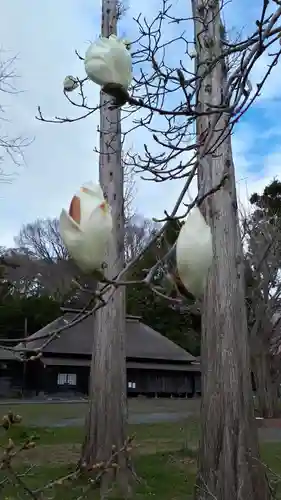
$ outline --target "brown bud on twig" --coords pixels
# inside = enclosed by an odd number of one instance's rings
[[[12,450],[13,448],[14,450],[15,445],[12,439],[10,438],[9,437],[8,443],[6,449],[8,452]]]
[[[23,447],[23,449],[27,449],[25,450],[35,448],[36,444],[34,441],[29,441],[25,443]]]
[[[104,467],[104,462],[99,462],[101,463],[97,463],[92,466],[92,470],[99,469],[103,467]]]
[[[63,485],[64,481],[64,478],[61,478],[56,481],[55,482],[56,485]]]
[[[11,424],[10,420],[8,415],[4,415],[2,418],[2,427],[6,430],[8,430]]]
[[[9,409],[7,416],[8,414],[8,417],[11,423],[14,423],[14,413],[10,410]]]

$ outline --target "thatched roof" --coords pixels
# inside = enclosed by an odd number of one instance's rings
[[[126,324],[127,324],[126,334],[127,340],[126,354],[127,358],[142,358],[186,362],[190,363],[196,360],[192,355],[159,333],[135,318],[127,318]],[[43,354],[68,355],[78,355],[90,356],[92,350],[93,334],[93,315],[89,317],[77,324],[61,332],[59,337],[55,339],[43,349]],[[60,327],[65,325],[73,320],[76,314],[70,313],[65,314],[43,328],[26,339],[25,347],[31,350],[41,347],[46,338],[40,339],[41,335],[47,335]]]
[[[159,369],[169,371],[200,372],[201,369],[199,364],[187,363],[176,363],[172,360],[173,361],[161,361],[161,365],[158,361],[154,361],[144,362],[143,360],[133,361],[126,361],[126,367],[130,369],[144,369],[155,370],[159,371]],[[49,366],[85,366],[90,367],[91,363],[91,358],[66,358],[58,357],[42,356],[40,359],[43,364]]]

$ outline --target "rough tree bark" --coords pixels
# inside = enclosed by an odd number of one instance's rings
[[[266,261],[265,251],[268,246],[268,241],[266,237],[266,245],[263,244],[263,232],[259,231],[261,236],[260,240],[256,245],[252,243],[252,250],[250,253],[250,258],[247,264],[247,296],[249,336],[251,359],[251,366],[254,379],[256,400],[255,405],[259,416],[266,418],[276,418],[280,416],[279,395],[279,387],[281,376],[279,356],[273,355],[272,350],[272,342],[276,333],[273,321],[275,307],[277,302],[270,293],[271,273],[271,267]],[[254,270],[260,270],[255,279],[254,274],[251,268],[251,262]],[[274,254],[270,253],[269,260],[274,258]],[[250,240],[255,239],[254,234]]]
[[[254,356],[252,360],[252,365],[256,390],[257,405],[258,415],[264,418],[276,418],[280,416],[279,401],[279,385],[280,379],[276,380],[272,380],[271,365],[272,360],[268,348],[264,351],[260,351],[259,355]]]
[[[127,407],[126,394],[125,335],[125,304],[124,287],[119,287],[111,298],[104,296],[107,303],[104,307],[97,311],[94,322],[94,336],[90,380],[90,394],[89,411],[86,421],[85,437],[80,463],[87,466],[110,460],[113,451],[121,450],[113,460],[119,465],[103,474],[101,482],[101,492],[103,496],[115,479],[122,489],[122,493],[127,495],[129,491],[129,477],[128,458],[126,450],[122,451],[126,438]],[[124,267],[124,212],[123,189],[123,171],[121,159],[121,138],[120,109],[110,109],[111,102],[106,94],[101,93],[101,103],[103,107],[101,111],[100,126],[100,159],[99,164],[100,181],[112,210],[113,222],[113,238],[106,257],[107,268],[104,275],[112,279]],[[107,37],[111,34],[116,34],[117,14],[116,0],[103,0],[102,7],[102,35]]]
[[[263,466],[256,460],[259,456],[256,424],[254,418],[251,384],[244,283],[244,273],[241,242],[238,225],[237,205],[235,185],[235,176],[230,137],[216,147],[199,166],[198,178],[200,194],[216,186],[226,173],[228,177],[222,188],[206,200],[203,208],[212,230],[213,238],[214,261],[209,274],[204,300],[202,327],[202,346],[201,350],[202,384],[201,436],[198,474],[196,488],[196,498],[202,500],[266,500],[270,498],[267,480]],[[220,5],[219,0],[192,0],[197,54],[197,70],[200,75],[206,68],[205,61],[221,55],[222,26],[219,13]],[[207,109],[209,103],[216,105],[221,105],[221,92],[226,82],[227,75],[224,61],[222,59],[205,78],[198,92],[198,105],[202,111]],[[214,119],[206,114],[197,121],[197,136],[203,141],[204,135],[212,129]],[[222,116],[214,128],[211,143],[215,143],[221,135],[221,131],[227,123],[227,116]]]
[[[271,340],[273,333],[273,326],[270,320],[268,320],[268,313],[260,300],[259,303],[260,308],[254,325],[250,330],[251,365],[254,378],[256,393],[256,404],[258,415],[264,418],[275,418],[280,416],[279,403],[279,393],[280,375],[279,360],[271,354]]]

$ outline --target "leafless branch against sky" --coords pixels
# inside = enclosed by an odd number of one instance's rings
[[[178,217],[178,211],[182,204],[197,170],[198,163],[203,163],[205,157],[216,150],[232,131],[237,122],[259,96],[268,76],[279,61],[281,53],[280,39],[281,31],[281,7],[277,2],[274,12],[268,13],[269,2],[261,2],[260,18],[253,21],[252,34],[244,39],[240,36],[233,41],[226,34],[226,28],[221,24],[221,41],[223,48],[222,55],[212,57],[213,42],[209,35],[209,27],[206,21],[206,11],[203,2],[198,13],[203,30],[198,36],[196,47],[208,47],[209,58],[203,61],[195,51],[194,41],[187,32],[186,25],[192,18],[179,18],[173,12],[173,5],[163,0],[156,18],[150,21],[140,15],[135,20],[139,36],[132,44],[132,55],[134,66],[134,79],[130,94],[126,95],[127,102],[122,111],[124,142],[140,129],[144,135],[152,137],[158,153],[151,151],[144,141],[142,152],[125,154],[125,164],[140,172],[144,172],[149,180],[160,182],[173,179],[184,179],[182,190],[171,213],[166,213],[161,228],[141,251],[111,283],[104,283],[101,293],[94,292],[90,300],[92,305],[91,310],[79,315],[74,321],[80,321],[103,305],[103,295],[107,292],[114,293],[115,288],[129,283],[127,279],[134,265],[148,249],[152,249],[157,239],[163,235],[170,220]],[[223,64],[227,83],[222,88],[220,100],[215,104],[205,106],[203,112],[197,97],[207,75],[211,73],[217,64]],[[89,104],[85,91],[86,78],[79,79],[79,86],[73,98],[65,93],[66,98],[77,108],[81,108],[82,114],[75,117],[64,117],[46,118],[38,107],[38,120],[56,123],[67,123],[83,119],[101,110],[99,105]],[[267,54],[270,63],[264,68],[264,75],[256,87],[250,82],[253,69],[263,54]],[[195,134],[196,119],[203,114],[208,116],[208,127],[197,138]],[[165,260],[166,256],[156,262],[141,284],[151,287],[153,274]],[[177,25],[177,34],[173,39],[165,40],[165,28],[167,24]],[[194,203],[188,204],[185,215],[196,204],[200,204],[201,197],[197,197]],[[168,54],[172,52],[180,55],[175,66]],[[50,342],[57,335],[71,325],[67,325],[55,332],[46,342]],[[215,189],[220,189],[226,178],[222,178]],[[218,123],[223,123],[224,130],[217,130]],[[213,190],[203,197],[213,194]],[[226,6],[222,3],[221,10]]]
[[[127,105],[123,107],[123,128],[125,136],[129,136],[140,127],[153,139],[159,153],[152,152],[144,142],[142,153],[129,153],[126,158],[127,163],[139,171],[146,172],[148,179],[159,182],[169,179],[175,179],[187,177],[196,161],[196,154],[199,145],[194,134],[194,125],[196,118],[202,114],[196,97],[206,74],[210,73],[219,61],[214,57],[197,66],[197,55],[194,48],[194,41],[185,26],[192,18],[180,18],[173,14],[173,6],[166,0],[162,0],[158,15],[150,22],[140,14],[135,20],[139,35],[132,45],[132,55],[134,66],[134,80],[130,94],[127,98]],[[280,23],[281,7],[277,5],[274,13],[267,15],[268,2],[261,2],[261,11],[259,20],[253,20],[253,30],[251,35],[244,39],[240,36],[232,41],[226,34],[224,25],[221,29],[223,53],[219,60],[224,59],[225,69],[228,75],[227,84],[216,106],[211,106],[203,113],[218,120],[222,113],[228,116],[227,126],[229,134],[240,118],[259,96],[267,78],[279,59],[281,50],[279,41],[281,29]],[[77,117],[56,117],[50,120],[44,117],[40,108],[38,118],[44,121],[62,123],[80,120],[99,110],[99,106],[93,104],[89,105],[84,91],[85,77],[81,82],[76,98],[65,97],[76,106],[80,107],[85,111]],[[270,62],[264,69],[264,76],[254,89],[251,81],[251,74],[255,65],[263,54],[268,54]],[[208,24],[204,22],[204,6],[200,14],[202,18],[202,32],[199,43],[212,45],[212,41],[208,36]],[[178,33],[173,39],[165,40],[165,26],[169,24],[176,24]],[[176,65],[171,57],[173,52],[180,55]],[[208,150],[213,150],[217,145],[210,142]],[[221,130],[221,140],[224,140],[226,131]],[[206,140],[204,132],[198,142]],[[222,4],[221,11],[226,5]]]
[[[10,158],[17,167],[24,162],[24,149],[32,142],[24,137],[20,136],[16,137],[12,137],[6,132],[5,127],[9,120],[9,118],[6,112],[6,108],[1,101],[1,95],[6,93],[15,95],[20,92],[16,85],[16,80],[18,76],[16,72],[16,65],[17,57],[8,57],[3,50],[0,50],[0,178],[1,182],[11,182],[13,178],[13,174],[5,170],[5,158]]]

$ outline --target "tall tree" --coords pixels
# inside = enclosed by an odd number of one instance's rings
[[[133,315],[140,316],[144,322],[196,356],[200,355],[200,312],[191,311],[190,302],[186,308],[178,307],[179,304],[170,302],[169,296],[173,296],[176,291],[172,281],[168,280],[165,267],[161,267],[154,278],[151,289],[137,285],[130,286],[127,290],[127,312]],[[146,252],[142,259],[136,263],[132,276],[134,280],[141,280],[146,277],[147,269],[151,269],[155,262],[155,257],[159,259],[166,253],[167,245],[170,249],[174,244],[178,235],[180,225],[175,221],[171,221],[168,226],[163,236],[158,239],[154,248]],[[175,271],[175,263],[173,258],[169,264],[169,273],[172,275]],[[149,237],[152,238],[155,231],[152,224],[152,230]],[[145,244],[145,238],[139,240],[140,243]],[[138,252],[143,248],[140,245]],[[155,293],[155,289],[161,293]],[[147,226],[142,229],[146,230]]]
[[[157,231],[158,225],[148,218],[144,218],[138,215],[130,217],[130,222],[126,224],[125,231],[124,243],[125,257],[125,262],[128,263],[132,259],[136,257],[149,241]]]
[[[15,238],[15,242],[18,247],[29,254],[29,255],[46,262],[50,264],[55,263],[60,260],[66,260],[68,256],[68,252],[64,245],[59,232],[59,226],[58,219],[54,218],[52,219],[48,218],[46,219],[38,219],[33,222],[23,225],[19,233]]]
[[[262,217],[275,217],[279,220],[281,226],[281,181],[278,179],[274,179],[270,184],[265,187],[262,194],[253,193],[250,199],[251,204],[256,206],[260,211]]]
[[[15,242],[18,248],[16,250],[17,254],[21,256],[20,263],[21,265],[20,272],[27,277],[30,274],[37,279],[37,291],[42,294],[48,294],[55,295],[60,299],[67,298],[72,291],[73,287],[72,279],[77,274],[77,270],[70,259],[59,232],[58,218],[47,219],[37,219],[34,221],[23,225],[19,233],[15,238]]]
[[[281,188],[281,183],[276,180],[269,185],[265,187],[263,194],[259,195],[255,193],[250,200],[255,208],[253,213],[244,218],[243,225],[246,242],[246,261],[248,266],[247,295],[248,321],[252,363],[259,415],[266,418],[279,416],[280,412],[279,403],[279,389],[281,377],[279,354],[280,336],[277,332],[281,327],[277,325],[280,321],[281,293],[280,265],[281,259],[281,200],[280,196]]]
[[[102,462],[107,463],[116,449],[117,453],[115,460],[118,466],[104,471],[101,481],[101,491],[105,493],[115,478],[124,494],[128,494],[130,484],[127,451],[125,445],[126,438],[127,402],[125,347],[125,287],[119,287],[113,295],[111,291],[105,297],[106,305],[95,313],[92,359],[90,378],[89,408],[86,420],[85,438],[82,449],[81,464],[88,466]],[[99,162],[100,182],[112,211],[113,223],[113,237],[106,256],[106,277],[112,279],[124,268],[124,201],[123,188],[124,182],[121,158],[121,113],[119,108],[112,109],[112,102],[105,93],[101,92],[100,137],[100,158]],[[117,0],[102,0],[102,14],[101,33],[105,38],[117,32]]]
[[[45,296],[33,296],[21,297],[17,295],[8,295],[2,302],[0,296],[0,338],[5,338],[18,339],[24,337],[25,320],[27,320],[27,324],[28,334],[32,334],[45,326],[52,321],[61,315],[60,307],[60,303],[49,297]]]
[[[154,143],[152,149],[147,141],[143,143],[143,151],[129,157],[130,163],[138,169],[149,173],[148,179],[159,182],[180,178],[183,185],[171,213],[165,212],[165,218],[157,236],[148,243],[146,250],[156,248],[155,261],[142,282],[158,293],[154,282],[165,268],[171,249],[163,256],[157,257],[157,242],[171,219],[187,215],[194,205],[204,203],[204,210],[212,229],[215,256],[204,304],[210,308],[204,312],[203,357],[204,381],[202,440],[197,494],[201,500],[211,498],[237,500],[268,499],[269,493],[263,468],[258,459],[257,438],[251,398],[250,371],[243,276],[244,272],[240,238],[238,230],[234,170],[229,136],[238,120],[260,94],[269,74],[277,64],[281,55],[280,38],[281,9],[279,0],[274,2],[260,1],[260,19],[254,23],[253,32],[243,40],[227,40],[220,19],[220,13],[225,4],[217,0],[192,0],[193,17],[183,17],[168,0],[162,0],[162,4],[152,21],[139,15],[137,22],[139,32],[133,53],[135,76],[132,92],[119,96],[138,112],[134,118],[132,128],[148,132]],[[183,34],[190,19],[195,23],[196,31],[195,43],[197,59],[196,71],[192,72],[188,58],[194,58],[194,51],[184,35],[178,37],[178,26],[184,26]],[[85,108],[80,116],[70,119],[57,117],[51,121],[58,123],[79,120],[89,115],[89,107],[83,94],[84,77],[76,82],[81,100],[79,108]],[[252,85],[248,78],[254,67],[264,54],[269,58],[259,85]],[[200,186],[199,193],[193,203],[182,204],[199,167]],[[165,27],[177,26],[176,37],[167,40]],[[122,280],[130,276],[136,263],[133,259],[122,275]],[[180,50],[181,45],[184,56],[175,63],[175,56]],[[197,120],[197,136],[194,141],[194,125]],[[179,215],[179,208],[184,206],[184,214]],[[45,120],[39,108],[39,119]],[[138,257],[143,258],[144,249]],[[185,58],[188,66],[182,65]],[[210,328],[207,332],[207,318]],[[93,106],[91,111],[100,109]]]
[[[197,120],[197,135],[200,146],[198,156],[198,187],[200,195],[210,191],[227,175],[226,180],[220,190],[209,197],[203,207],[208,222],[212,228],[214,259],[205,293],[202,320],[202,333],[201,356],[202,379],[201,435],[197,484],[197,499],[204,500],[211,497],[217,500],[234,500],[238,498],[248,500],[265,500],[270,497],[264,469],[257,460],[259,456],[257,434],[251,394],[250,364],[245,296],[243,258],[241,241],[238,222],[234,166],[232,152],[230,131],[228,126],[229,114],[220,112],[210,117],[208,113],[209,106],[219,106],[227,84],[226,62],[222,56],[223,28],[220,16],[220,2],[216,0],[211,2],[193,1],[193,16],[195,20],[195,44],[197,56],[197,76],[202,75],[202,81],[197,93],[198,112],[204,113]],[[204,76],[206,61],[217,60],[216,65]]]

